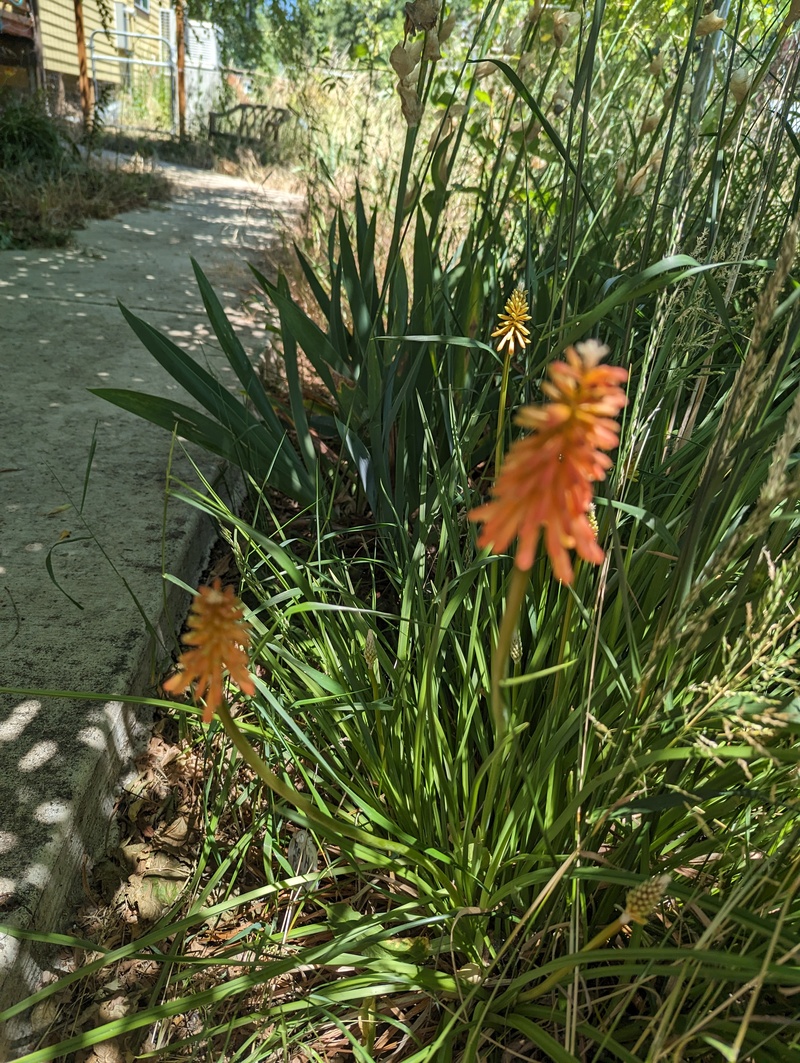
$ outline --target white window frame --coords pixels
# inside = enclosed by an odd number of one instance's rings
[[[128,21],[128,10],[124,2],[114,2],[114,26],[115,34],[112,40],[116,48],[120,51],[127,52],[129,48],[128,34],[129,30]]]
[[[162,40],[161,46],[163,51],[162,60],[167,61],[171,56],[174,60],[176,45],[176,28],[175,13],[173,9],[162,7],[159,11],[159,34],[168,41],[171,48],[171,51]]]

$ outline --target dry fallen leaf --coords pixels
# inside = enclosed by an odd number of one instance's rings
[[[98,1006],[97,1017],[104,1023],[123,1018],[130,1011],[130,1003],[127,997],[122,994],[118,994],[104,1001]]]
[[[84,1063],[125,1063],[125,1055],[121,1046],[117,1039],[113,1039],[95,1046],[85,1060]]]
[[[167,826],[156,831],[152,839],[152,845],[174,850],[178,850],[184,848],[190,833],[189,824],[185,818],[180,815]]]
[[[29,1021],[32,1029],[36,1034],[40,1033],[51,1026],[57,1017],[58,1011],[58,1005],[53,997],[49,997],[36,1005],[32,1008]]]

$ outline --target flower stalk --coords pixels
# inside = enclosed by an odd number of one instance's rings
[[[469,512],[469,519],[484,523],[477,543],[500,555],[517,539],[517,549],[505,608],[492,658],[491,706],[497,744],[506,736],[509,718],[500,684],[507,674],[511,646],[541,536],[557,579],[568,585],[575,580],[568,551],[573,549],[586,561],[600,565],[605,556],[597,541],[593,507],[593,482],[603,479],[612,462],[605,452],[619,445],[619,429],[615,418],[628,402],[621,385],[628,379],[626,369],[600,365],[609,349],[593,339],[566,349],[566,362],[555,362],[548,369],[550,379],[541,386],[550,403],[521,408],[515,422],[531,430],[531,435],[514,441],[496,478],[491,501]],[[504,322],[496,333],[511,349],[524,326],[518,307],[509,300]]]
[[[506,302],[504,312],[499,315],[498,327],[492,334],[492,338],[499,338],[498,351],[505,349],[499,401],[499,412],[495,446],[495,476],[499,471],[502,460],[506,418],[506,407],[511,363],[518,345],[521,350],[530,342],[530,332],[525,323],[531,320],[527,298],[523,290],[517,288]]]
[[[635,887],[627,894],[625,909],[617,918],[599,932],[579,951],[579,955],[597,950],[618,934],[622,928],[633,923],[644,924],[649,916],[661,900],[670,881],[670,876],[665,874],[649,879]],[[534,1000],[541,997],[561,981],[574,967],[567,965],[553,972],[537,986],[520,994],[517,998],[517,1002]]]
[[[508,724],[508,714],[501,686],[502,680],[506,678],[512,653],[514,637],[517,632],[521,610],[526,595],[530,577],[530,570],[522,570],[514,566],[511,575],[503,614],[496,644],[492,655],[491,666],[491,701],[496,743],[500,744],[506,735]]]

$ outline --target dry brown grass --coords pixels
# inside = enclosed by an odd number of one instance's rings
[[[62,246],[68,242],[73,231],[82,228],[87,220],[93,218],[108,218],[124,211],[142,208],[155,201],[166,201],[170,196],[169,183],[163,175],[155,173],[139,173],[87,163],[81,163],[44,177],[32,170],[0,170],[0,248],[21,248],[39,246]]]

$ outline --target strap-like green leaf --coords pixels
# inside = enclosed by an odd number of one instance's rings
[[[313,505],[316,495],[313,483],[296,460],[288,460],[289,444],[286,436],[270,454],[264,446],[268,441],[263,432],[257,446],[253,446],[253,437],[238,435],[229,428],[185,405],[160,397],[123,389],[90,389],[92,393],[169,431],[176,430],[183,437],[228,460],[253,476],[257,482],[271,484],[303,505]]]
[[[202,299],[210,321],[222,349],[254,406],[276,437],[284,435],[284,430],[268,398],[263,385],[255,371],[215,292],[197,261],[192,258],[192,264]]]

